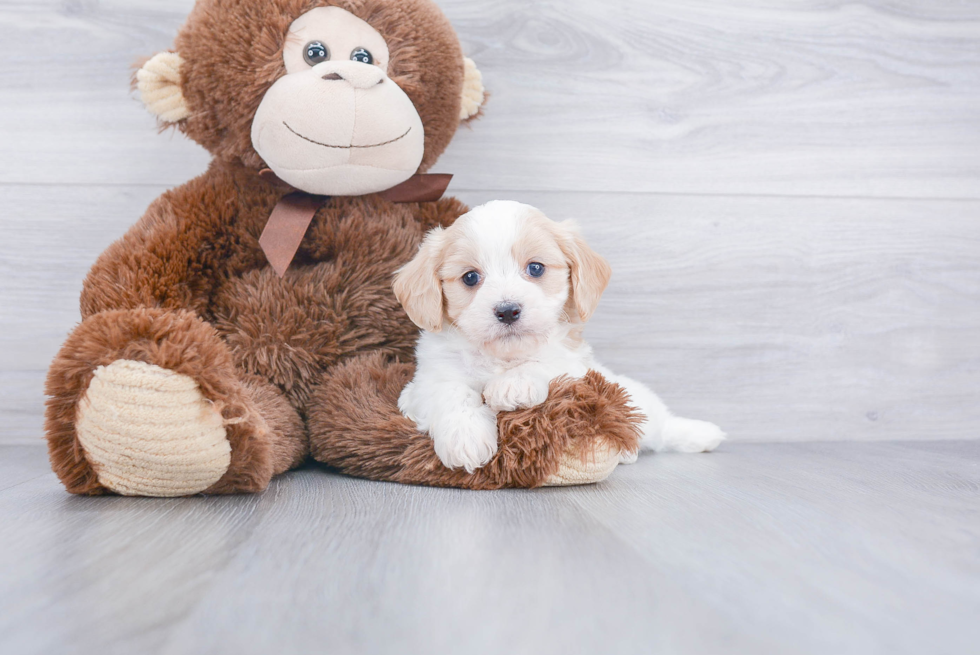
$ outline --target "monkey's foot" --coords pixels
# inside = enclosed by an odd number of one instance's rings
[[[566,452],[561,457],[558,471],[553,474],[545,481],[544,486],[569,486],[591,484],[605,480],[612,472],[620,462],[621,452],[620,448],[606,441],[602,441],[596,444],[593,450],[583,455]]]
[[[220,410],[204,398],[196,381],[190,377],[153,365],[131,360],[117,360],[97,369],[84,397],[79,404],[76,421],[78,439],[101,484],[108,489],[122,495],[168,497],[192,495],[204,491],[219,481],[231,464],[231,449]]]

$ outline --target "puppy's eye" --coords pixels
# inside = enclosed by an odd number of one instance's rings
[[[373,55],[369,51],[364,48],[356,48],[351,54],[350,59],[361,63],[370,64],[374,63]]]
[[[476,286],[480,282],[481,276],[475,271],[471,271],[463,275],[462,279],[463,283],[467,286],[472,287]]]
[[[540,277],[544,274],[545,270],[545,266],[542,264],[537,262],[533,262],[527,265],[527,274],[531,277],[536,278]]]
[[[306,45],[304,52],[304,60],[311,66],[316,66],[314,65],[330,60],[329,51],[323,42],[319,41],[313,41]]]

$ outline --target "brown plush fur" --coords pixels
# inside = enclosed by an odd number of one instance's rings
[[[232,421],[227,427],[227,436],[232,446],[232,461],[229,470],[210,491],[215,493],[264,490],[275,469],[269,428],[262,414],[278,418],[278,427],[286,427],[289,422],[281,418],[282,412],[261,411],[272,404],[268,398],[258,406],[237,374],[229,351],[212,327],[187,311],[139,308],[101,312],[83,322],[72,334],[52,364],[47,379],[48,400],[46,427],[52,464],[69,491],[76,493],[105,493],[85,458],[75,436],[74,426],[77,403],[84,395],[96,369],[119,359],[136,360],[159,366],[193,378],[198,382],[205,397],[221,408],[223,417]],[[278,440],[302,443],[302,434],[277,434]],[[261,389],[253,380],[253,389]],[[278,450],[289,450],[285,444]]]
[[[232,449],[232,466],[208,493],[250,492],[264,489],[273,475],[295,467],[309,454],[352,475],[403,482],[481,488],[540,485],[555,469],[563,452],[587,452],[601,438],[635,449],[634,419],[619,389],[594,375],[583,381],[557,383],[546,406],[501,417],[501,453],[474,476],[441,467],[429,443],[398,412],[394,400],[409,377],[417,331],[390,291],[393,272],[412,258],[427,229],[451,224],[467,208],[453,198],[433,203],[395,205],[376,196],[331,199],[318,211],[288,273],[280,280],[268,265],[257,241],[272,210],[287,191],[258,177],[262,163],[250,145],[250,122],[261,97],[283,70],[281,48],[287,26],[309,8],[333,4],[349,9],[384,34],[392,51],[391,75],[408,93],[422,116],[426,133],[424,170],[443,152],[457,126],[462,82],[462,55],[453,30],[430,0],[200,0],[176,42],[184,61],[181,84],[193,114],[178,127],[211,151],[215,158],[206,174],[158,198],[138,223],[101,255],[85,281],[81,301],[82,320],[49,369],[46,428],[53,467],[71,493],[105,494],[75,435],[75,415],[96,368],[118,359],[142,360],[191,377],[222,411]]]
[[[569,451],[583,458],[589,457],[598,441],[607,441],[621,450],[635,451],[638,447],[637,424],[642,419],[629,407],[626,393],[594,371],[581,380],[558,379],[552,382],[546,404],[536,408],[500,414],[498,421],[500,437],[497,455],[485,466],[468,475],[463,469],[451,470],[440,463],[429,436],[419,433],[412,422],[397,411],[397,398],[414,373],[414,366],[406,364],[387,365],[380,354],[364,355],[334,369],[314,396],[315,411],[309,424],[313,457],[348,474],[371,479],[433,486],[490,489],[509,487],[533,488],[541,485],[558,470],[560,457]]]

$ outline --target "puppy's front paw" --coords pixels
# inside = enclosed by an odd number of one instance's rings
[[[436,453],[443,464],[449,468],[463,468],[470,473],[488,463],[497,451],[497,426],[495,414],[484,404],[477,407],[466,407],[460,408],[435,420],[430,429]]]
[[[548,397],[549,380],[536,378],[525,373],[517,373],[509,372],[489,380],[484,389],[483,396],[486,403],[494,412],[507,411],[512,411],[516,409],[534,407],[543,403]]]

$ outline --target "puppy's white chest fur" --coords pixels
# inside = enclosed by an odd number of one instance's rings
[[[513,396],[517,391],[512,389],[509,395],[510,401],[494,396],[520,383],[547,387],[551,380],[562,375],[581,378],[594,365],[591,348],[583,342],[573,342],[568,339],[568,329],[558,328],[545,338],[539,340],[540,344],[535,350],[520,349],[508,358],[476,347],[455,327],[450,326],[438,333],[424,332],[421,336],[417,348],[417,365],[416,380],[424,380],[429,384],[436,380],[458,380],[474,391],[479,392],[487,405],[495,412],[535,406],[545,401],[547,395]],[[431,403],[412,404],[413,391],[407,395],[403,393],[400,403],[404,412],[418,422],[428,423],[426,416]]]

